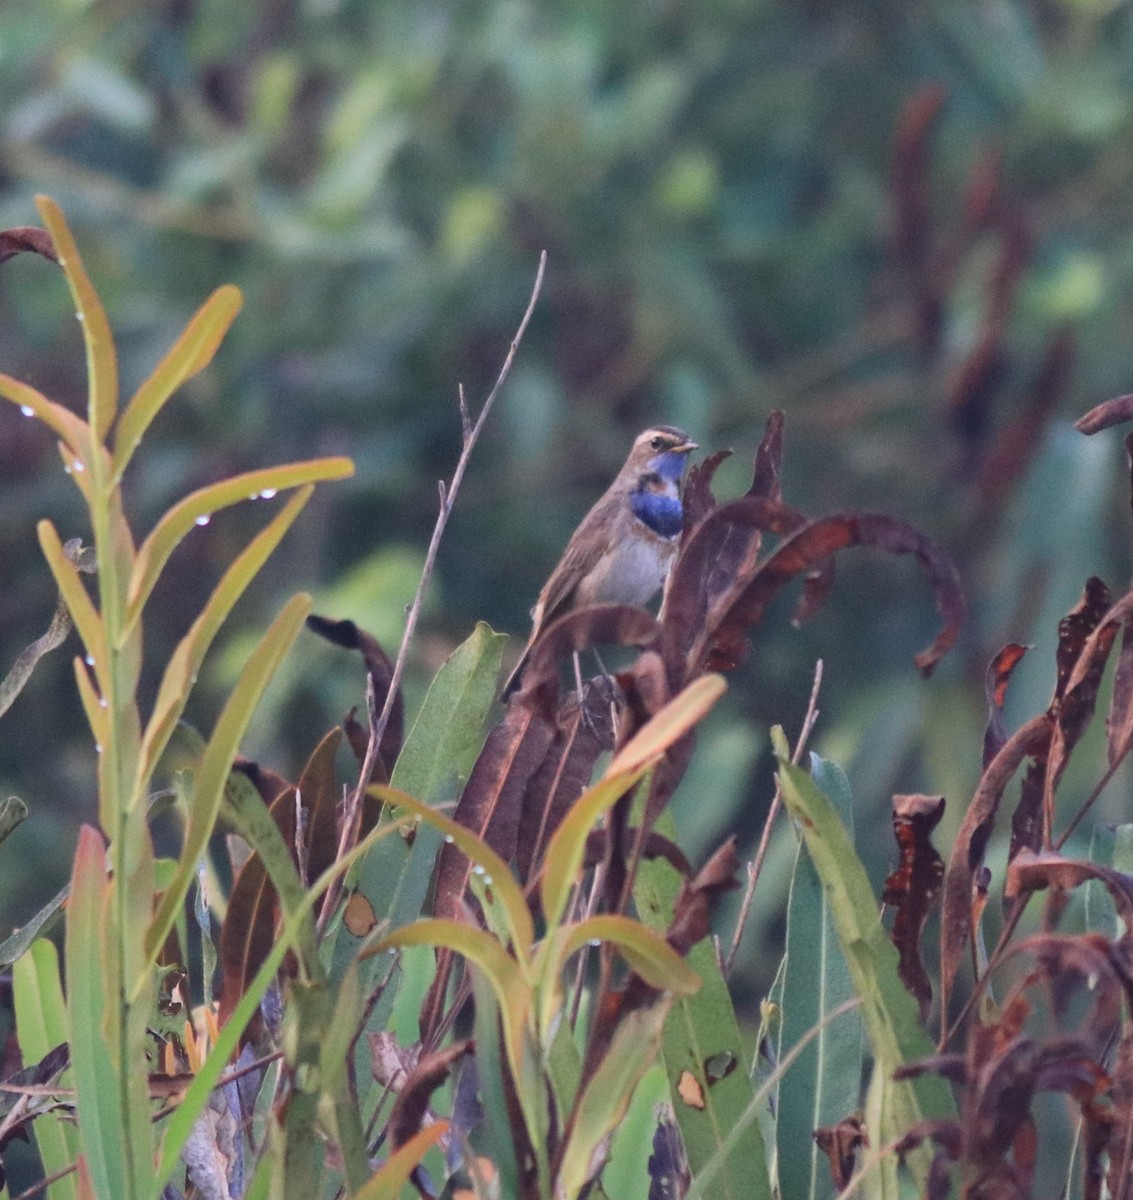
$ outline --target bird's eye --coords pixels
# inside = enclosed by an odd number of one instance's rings
[[[656,436],[651,439],[650,444],[651,448],[656,451],[663,449],[666,443],[664,439],[660,436]]]

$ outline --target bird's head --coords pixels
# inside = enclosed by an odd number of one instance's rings
[[[628,470],[636,477],[655,476],[667,483],[674,483],[681,478],[688,460],[688,455],[698,447],[685,432],[673,426],[661,425],[646,430],[639,435],[635,441],[626,465]]]

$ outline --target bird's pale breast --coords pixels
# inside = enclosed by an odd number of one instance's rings
[[[662,588],[676,549],[676,540],[657,536],[649,532],[644,536],[620,539],[578,584],[575,603],[579,605],[593,603],[645,604]]]

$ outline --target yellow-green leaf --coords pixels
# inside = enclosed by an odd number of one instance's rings
[[[728,688],[722,676],[710,673],[697,679],[670,701],[643,726],[618,753],[610,764],[606,773],[607,777],[652,763],[675,742],[703,718]]]
[[[207,521],[215,512],[239,502],[259,497],[269,498],[279,491],[321,481],[343,478],[353,474],[353,464],[348,458],[330,457],[311,460],[244,473],[193,492],[169,510],[139,548],[130,580],[128,598],[127,630],[136,622],[166,562],[176,547],[199,521]]]
[[[439,1120],[421,1130],[391,1155],[379,1170],[361,1189],[354,1193],[354,1200],[398,1200],[403,1187],[428,1150],[448,1131],[449,1123],[445,1120]]]
[[[639,975],[652,987],[682,996],[694,994],[701,987],[701,978],[673,948],[657,933],[633,919],[615,914],[604,914],[594,916],[566,928],[562,949],[563,961],[588,942],[603,942],[615,945],[635,973]]]
[[[183,711],[198,670],[217,633],[237,601],[277,546],[313,493],[313,485],[306,485],[298,490],[260,533],[256,535],[225,572],[195,622],[176,648],[164,671],[151,717],[144,733],[139,765],[140,777],[148,780]]]
[[[81,581],[75,564],[68,559],[62,543],[52,523],[45,520],[36,525],[41,547],[88,655],[92,658],[100,689],[105,692],[108,675],[108,654],[103,623]]]
[[[578,1196],[596,1168],[594,1160],[603,1141],[617,1126],[624,1117],[634,1090],[656,1057],[660,1043],[661,1032],[669,1006],[668,1000],[662,1000],[647,1008],[631,1012],[619,1022],[610,1045],[590,1080],[576,1108],[568,1142],[563,1153],[557,1181],[556,1195]]]
[[[215,291],[191,319],[172,348],[151,375],[140,387],[124,410],[116,429],[113,461],[114,481],[120,479],[143,434],[169,398],[187,380],[202,370],[210,363],[243,303],[241,291],[232,285],[225,285]]]
[[[154,961],[176,919],[195,873],[197,864],[214,829],[231,765],[261,695],[298,634],[311,607],[310,596],[300,594],[292,598],[263,636],[245,666],[223,710],[203,755],[197,777],[193,803],[174,881],[165,892],[149,930],[146,947],[148,961]],[[144,971],[133,986],[134,994],[147,983],[148,973]]]
[[[53,240],[60,265],[65,273],[83,329],[89,385],[89,403],[88,418],[92,436],[92,445],[104,441],[116,415],[118,383],[117,361],[110,328],[104,309],[85,270],[76,245],[59,206],[47,196],[36,196],[36,202],[39,213]]]
[[[61,439],[75,457],[86,465],[90,450],[89,428],[86,422],[64,407],[48,399],[33,387],[8,375],[0,373],[0,395],[20,407],[26,416],[35,416]]]
[[[521,962],[525,959],[534,941],[534,926],[525,898],[508,865],[499,855],[468,829],[436,811],[406,792],[385,785],[375,785],[369,789],[370,794],[384,803],[406,810],[438,829],[448,838],[475,864],[482,868],[508,919],[509,931]]]
[[[643,765],[631,771],[609,774],[588,790],[574,803],[549,843],[545,856],[540,885],[541,902],[548,929],[557,925],[561,918],[584,857],[587,838],[598,819],[647,773],[648,766]]]

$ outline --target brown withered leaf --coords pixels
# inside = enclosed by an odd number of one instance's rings
[[[517,871],[521,882],[527,882],[538,865],[546,846],[569,809],[590,783],[595,765],[605,746],[592,721],[584,719],[584,709],[576,704],[571,715],[556,728],[553,741],[538,768],[528,782],[520,808],[516,853]]]
[[[634,605],[596,604],[572,610],[552,622],[532,646],[520,687],[515,696],[524,707],[539,707],[548,719],[555,719],[558,691],[558,663],[570,655],[600,645],[624,645],[644,648],[653,644],[658,634],[657,621],[645,610]]]
[[[277,896],[260,856],[253,854],[246,862],[233,883],[219,940],[219,958],[222,971],[222,987],[218,1009],[218,1024],[223,1027],[239,1003],[252,979],[273,948],[279,916]],[[296,836],[296,790],[290,787],[271,802],[269,810],[288,846],[294,848]],[[254,1023],[244,1035],[244,1041],[254,1035]]]
[[[1106,1177],[1109,1197],[1128,1197],[1133,1186],[1133,1022],[1126,1022],[1125,1030],[1119,1043],[1113,1069],[1113,1084],[1110,1093],[1113,1109],[1106,1147],[1109,1157],[1109,1168]]]
[[[872,546],[892,554],[912,554],[928,574],[943,625],[930,647],[916,655],[915,664],[926,676],[956,641],[966,613],[966,601],[955,564],[941,546],[908,524],[885,514],[864,512],[839,514],[818,519],[789,534],[742,587],[720,597],[712,606],[707,617],[713,639],[732,641],[759,622],[768,604],[789,581],[812,570],[841,549],[857,545]],[[757,506],[757,501],[749,500],[737,503]]]
[[[1088,436],[1097,433],[1133,418],[1133,393],[1116,397],[1094,407],[1075,422],[1075,429]]]
[[[711,489],[711,483],[721,463],[733,454],[731,450],[719,450],[690,467],[682,491],[683,524],[681,541],[685,541],[693,529],[717,504]]]
[[[59,259],[50,235],[46,230],[36,227],[22,226],[0,230],[0,264],[21,252],[33,252],[58,264]]]
[[[1109,712],[1107,719],[1107,755],[1109,766],[1114,767],[1127,755],[1133,743],[1133,604],[1125,604],[1129,597],[1128,593],[1119,603],[1122,607],[1120,621],[1122,638],[1115,671]]]
[[[673,917],[666,935],[669,945],[679,954],[683,956],[710,932],[710,916],[712,906],[721,894],[740,886],[736,877],[740,867],[735,837],[730,837],[714,852],[694,878],[683,880],[674,905]]]
[[[1092,576],[1087,581],[1078,604],[1060,620],[1058,627],[1058,645],[1056,653],[1056,682],[1051,708],[1057,708],[1063,701],[1069,688],[1071,676],[1079,664],[1090,637],[1098,628],[1110,605],[1109,590],[1101,579]]]
[[[1019,800],[1012,814],[1011,833],[1008,859],[1013,860],[1023,847],[1038,852],[1042,843],[1042,804],[1047,772],[1047,757],[1041,754],[1034,757],[1028,766],[1022,781]],[[1010,913],[1012,905],[1005,899],[1005,912]]]
[[[396,1151],[419,1131],[428,1114],[429,1101],[433,1092],[445,1082],[453,1065],[473,1050],[472,1040],[457,1041],[435,1053],[421,1057],[404,1082],[389,1116],[388,1129],[391,1151]]]
[[[770,413],[765,426],[765,430],[754,456],[752,482],[747,494],[778,502],[782,500],[782,487],[781,482],[784,447],[785,418],[782,411],[775,409]]]
[[[826,1155],[835,1189],[840,1192],[847,1187],[855,1171],[858,1149],[869,1144],[861,1116],[853,1115],[844,1118],[836,1124],[815,1129],[812,1135],[820,1150]]]
[[[943,109],[947,93],[941,85],[931,84],[921,88],[905,103],[897,128],[891,163],[890,186],[894,209],[893,254],[906,272],[913,290],[920,346],[926,356],[934,354],[939,342],[942,305],[939,282],[933,271],[933,226],[928,176],[931,136]]]
[[[335,645],[360,653],[372,685],[377,707],[379,711],[384,705],[392,681],[394,665],[377,640],[350,620],[334,620],[311,613],[306,620],[307,628]],[[402,747],[404,732],[404,699],[399,688],[378,752],[378,758],[370,782],[388,782],[390,774]]]
[[[1007,689],[1012,673],[1030,647],[1016,643],[1008,643],[994,656],[985,675],[985,693],[988,709],[988,721],[984,736],[982,765],[985,769],[1005,743],[1007,735],[1003,717]]]
[[[1070,328],[1063,328],[1052,335],[1021,410],[997,434],[980,467],[980,494],[983,505],[991,512],[998,511],[1005,496],[1031,463],[1051,418],[1058,410],[1069,388],[1076,354],[1076,341]]]
[[[356,890],[350,892],[343,910],[343,924],[352,937],[364,938],[378,926],[378,920],[372,904],[362,891]]]
[[[514,702],[508,706],[503,719],[489,734],[452,815],[454,820],[472,831],[508,862],[515,855],[521,808],[528,793],[528,786],[546,758],[556,733],[555,727],[536,711]],[[435,889],[434,916],[454,918],[460,914],[471,868],[469,860],[453,843],[445,842],[438,858]]]
[[[972,930],[973,877],[983,865],[985,851],[993,829],[996,814],[1005,789],[1026,758],[1047,754],[1054,723],[1048,714],[1042,714],[1028,722],[1011,736],[985,770],[956,836],[945,873],[942,897],[941,932],[941,967],[940,976],[942,1024],[947,1029],[948,1002],[953,983]]]
[[[969,239],[991,226],[1000,214],[1003,188],[1003,154],[1001,150],[994,148],[980,153],[969,171],[964,193],[964,217],[967,235]]]
[[[891,936],[899,952],[899,975],[918,1003],[922,1021],[926,1020],[932,1003],[932,986],[921,956],[920,942],[925,923],[940,894],[944,868],[943,861],[931,842],[931,835],[943,815],[945,804],[944,796],[894,795],[892,820],[894,833],[900,852],[899,864],[885,881],[881,902],[896,908]]]
[[[686,1194],[691,1182],[690,1171],[682,1140],[671,1110],[667,1107],[659,1117],[652,1144],[652,1153],[647,1163],[650,1182],[650,1187],[647,1200],[680,1200]]]
[[[536,690],[527,691],[536,666],[534,655],[525,673],[523,687],[506,709],[502,721],[490,731],[452,816],[491,845],[507,861],[515,855],[521,808],[530,781],[545,759],[556,734],[556,725],[545,713],[541,704],[522,702],[521,697],[534,698]],[[444,842],[438,857],[435,872],[433,916],[456,919],[462,916],[472,863],[453,843]],[[421,1009],[420,1022],[423,1042],[429,1046],[442,1024],[453,959],[449,951],[439,951],[437,957],[437,972]]]
[[[246,776],[253,785],[265,805],[270,808],[274,801],[285,791],[294,786],[290,781],[272,769],[242,757],[237,757],[233,763],[233,770]]]
[[[781,502],[750,494],[740,499],[718,507],[700,522],[686,542],[670,574],[659,619],[661,624],[661,653],[667,669],[670,687],[675,693],[702,669],[714,646],[721,643],[730,648],[730,656],[735,656],[735,648],[745,643],[750,623],[727,638],[714,627],[719,621],[712,615],[745,585],[754,575],[764,532],[784,535],[805,527],[806,516]]]
[[[963,450],[964,469],[970,469],[978,461],[985,434],[990,424],[993,401],[1006,376],[1007,355],[1003,343],[1003,331],[1001,323],[985,317],[980,336],[955,375],[948,396],[948,422],[953,433],[957,435]]]
[[[311,755],[303,769],[298,784],[298,794],[304,813],[306,827],[303,833],[305,856],[303,878],[305,883],[318,879],[336,860],[338,845],[338,804],[341,793],[335,770],[335,756],[343,736],[342,730],[336,727],[327,733]]]
[[[1069,859],[1051,852],[1037,854],[1023,849],[1008,866],[1005,887],[1006,894],[1015,895],[1047,888],[1072,889],[1090,880],[1097,880],[1105,886],[1125,927],[1125,931],[1118,941],[1129,962],[1133,962],[1133,877],[1109,867],[1086,860]]]

